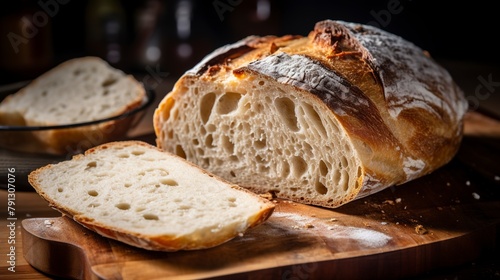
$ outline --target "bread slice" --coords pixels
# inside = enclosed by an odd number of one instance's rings
[[[107,62],[97,57],[81,57],[66,61],[43,74],[17,92],[5,98],[0,104],[0,124],[5,125],[28,126],[48,126],[72,124],[99,120],[116,116],[141,105],[145,98],[145,90],[142,84],[132,76],[110,66]],[[65,153],[78,148],[83,150],[108,141],[115,138],[115,136],[123,134],[130,122],[121,120],[71,129],[46,130],[34,132],[35,137],[52,153]]]
[[[36,191],[56,209],[70,216],[77,222],[103,236],[121,241],[130,245],[151,250],[169,251],[202,249],[216,246],[244,233],[248,229],[264,222],[273,212],[274,204],[270,201],[206,172],[177,156],[160,150],[153,146],[139,141],[119,141],[104,144],[86,151],[84,155],[75,155],[73,159],[40,168],[29,174],[29,181]]]
[[[468,106],[463,93],[446,70],[439,65],[423,50],[402,38],[371,26],[339,21],[326,20],[318,23],[308,36],[259,37],[253,36],[215,50],[180,78],[155,111],[154,124],[158,145],[161,149],[175,153],[211,172],[256,192],[273,192],[279,197],[326,207],[335,207],[395,185],[399,185],[429,173],[450,161],[460,145],[462,134],[462,120]]]

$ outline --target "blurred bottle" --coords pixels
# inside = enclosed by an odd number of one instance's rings
[[[0,40],[0,69],[7,74],[2,74],[2,83],[7,83],[30,79],[34,78],[51,68],[54,58],[52,36],[52,23],[51,10],[45,10],[41,7],[37,5],[35,1],[8,1],[4,3],[0,18],[0,36],[2,36],[2,40]]]
[[[237,5],[231,7],[227,7],[224,14],[224,20],[225,22],[227,17],[227,24],[232,31],[235,40],[237,40],[243,37],[253,35],[259,35],[263,36],[268,35],[279,35],[281,27],[282,18],[282,14],[281,14],[283,2],[279,0],[245,0],[243,1],[236,2]]]
[[[165,23],[165,6],[164,1],[158,0],[146,0],[141,6],[136,9],[134,16],[134,23],[135,21],[134,32],[133,49],[131,52],[134,63],[134,68],[139,71],[144,71],[147,66],[160,67],[161,59],[164,54],[164,40],[163,35]]]
[[[182,0],[178,0],[173,2],[168,11],[166,26],[168,28],[165,34],[166,42],[166,55],[164,58],[165,65],[167,65],[169,73],[174,77],[179,76],[192,67],[214,48],[214,39],[213,32],[206,20],[207,10],[203,11],[202,1]]]
[[[126,46],[127,33],[126,28],[126,15],[124,9],[119,0],[89,0],[86,11],[86,48],[89,55],[98,56],[106,60],[114,66],[123,68],[127,65]]]

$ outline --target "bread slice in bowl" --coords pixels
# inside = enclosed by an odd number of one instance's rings
[[[70,59],[58,65],[35,79],[15,93],[8,96],[0,103],[0,125],[36,127],[52,126],[61,127],[56,129],[34,129],[32,133],[34,145],[41,152],[53,154],[68,154],[80,152],[96,145],[115,140],[124,135],[131,125],[133,118],[123,118],[100,122],[96,124],[70,127],[63,126],[103,120],[117,116],[139,107],[145,101],[146,93],[144,86],[131,75],[113,67],[101,58],[88,56]],[[13,138],[9,143],[16,146],[16,142],[24,139],[15,139],[16,134],[10,133]],[[5,146],[9,145],[8,139],[3,139]]]

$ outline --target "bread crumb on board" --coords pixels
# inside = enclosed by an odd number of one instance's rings
[[[272,193],[268,192],[264,193],[258,195],[263,198],[268,200],[272,200],[274,198]]]
[[[419,224],[415,226],[415,232],[420,235],[424,235],[428,233],[428,231],[423,225]]]
[[[473,191],[472,195],[474,199],[479,200],[480,199],[480,195],[474,192]]]
[[[54,222],[50,220],[44,220],[44,223],[45,227],[51,227]]]

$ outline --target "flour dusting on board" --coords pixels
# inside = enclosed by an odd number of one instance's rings
[[[328,232],[328,238],[340,240],[346,239],[350,242],[355,242],[364,247],[373,248],[379,248],[385,246],[392,238],[385,234],[375,230],[350,226],[336,225],[338,224],[333,225],[324,220],[312,217],[299,215],[299,214],[283,212],[274,212],[271,218],[286,219],[293,222],[295,224],[294,229],[306,229],[308,233],[313,234],[315,230],[324,232]]]
[[[353,227],[339,226],[337,225],[332,228],[333,234],[332,234],[334,238],[345,239],[352,239],[358,242],[364,246],[372,248],[377,248],[382,247],[388,243],[391,239],[391,237],[383,233],[373,230],[361,228]]]

